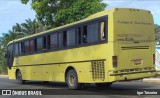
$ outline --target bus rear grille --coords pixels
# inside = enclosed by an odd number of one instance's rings
[[[91,62],[92,64],[92,79],[94,80],[98,79],[103,80],[105,79],[105,74],[104,61],[95,61]]]
[[[121,46],[122,50],[126,50],[139,49],[149,49],[151,47],[147,46],[132,46],[130,47],[122,47]]]

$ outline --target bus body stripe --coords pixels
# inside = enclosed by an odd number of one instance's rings
[[[13,67],[17,67],[30,66],[37,66],[46,65],[50,65],[61,64],[74,63],[81,63],[86,62],[99,61],[106,61],[106,59],[101,59],[97,60],[89,60],[81,61],[67,62],[63,62],[55,63],[51,63],[37,64],[30,64],[24,65],[12,66]]]

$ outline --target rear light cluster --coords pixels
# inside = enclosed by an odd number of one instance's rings
[[[155,64],[155,54],[153,54],[153,64]]]
[[[112,56],[112,63],[114,68],[117,67],[118,63],[118,61],[117,56]]]

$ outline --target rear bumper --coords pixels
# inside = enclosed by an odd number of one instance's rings
[[[131,74],[144,73],[149,73],[156,72],[156,70],[152,70],[148,71],[143,71],[131,72],[118,73],[114,73],[110,74],[110,76],[114,76],[125,75]]]
[[[109,82],[125,81],[134,80],[146,78],[151,77],[155,77],[156,73],[156,70],[147,70],[143,71],[140,71],[130,72],[118,73],[114,73],[110,74],[109,78]]]

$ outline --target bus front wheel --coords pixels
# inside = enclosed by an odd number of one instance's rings
[[[16,80],[17,80],[19,84],[24,84],[25,82],[25,80],[22,80],[22,75],[19,69],[16,74]]]
[[[80,89],[82,84],[78,83],[78,77],[76,71],[73,69],[72,69],[68,71],[66,78],[66,82],[69,88],[72,89]]]

